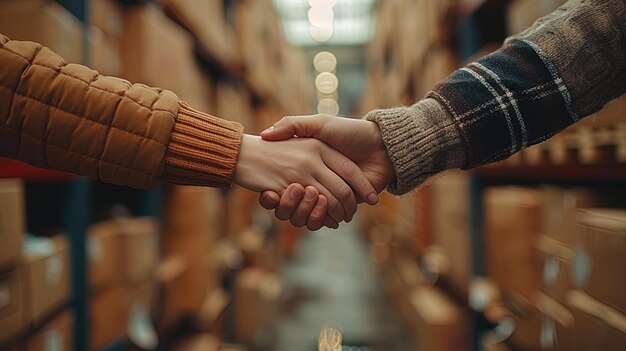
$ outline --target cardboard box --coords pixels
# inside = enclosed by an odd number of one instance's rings
[[[89,284],[92,291],[111,286],[121,281],[120,277],[121,271],[120,262],[122,254],[122,248],[119,242],[120,234],[118,225],[113,221],[108,221],[95,224],[90,226],[87,233],[87,254],[89,262]]]
[[[558,302],[565,305],[565,298],[567,291],[575,287],[572,281],[572,262],[574,258],[574,249],[562,243],[547,236],[540,235],[535,244],[541,265],[541,270],[536,274],[542,277],[542,291],[558,301]]]
[[[127,296],[123,287],[116,286],[94,294],[90,298],[89,306],[90,310],[89,316],[90,320],[90,349],[94,350],[98,350],[114,341],[127,335],[127,327],[128,309]]]
[[[472,263],[471,252],[471,243],[469,191],[468,175],[461,172],[452,171],[432,182],[433,243],[442,248],[450,262],[448,275],[453,287],[459,294],[467,295]]]
[[[533,298],[529,305],[518,305],[519,310],[514,317],[516,323],[515,330],[511,338],[515,345],[524,350],[572,350],[574,316],[568,308],[543,293],[537,293]]]
[[[261,299],[259,295],[259,287],[262,283],[265,274],[262,270],[256,269],[246,269],[238,274],[235,284],[235,334],[238,340],[251,343],[254,339],[256,334],[263,328],[264,317],[263,315],[264,309],[261,305]]]
[[[120,233],[118,245],[121,255],[120,263],[122,268],[121,273],[125,282],[130,284],[135,283],[141,283],[151,279],[153,276],[158,263],[159,257],[158,236],[159,226],[156,220],[149,218],[135,218],[131,219],[124,219],[116,221],[120,228]]]
[[[72,313],[68,311],[64,311],[43,327],[28,337],[25,343],[25,351],[70,351],[74,350],[73,343],[73,327],[74,319]]]
[[[213,233],[214,228],[210,228],[207,222],[194,225],[184,225],[182,221],[179,225],[174,225],[172,221],[178,219],[169,217],[167,228],[189,228],[168,232],[162,239],[162,249],[164,257],[169,259],[178,257],[182,260],[184,267],[183,272],[173,277],[168,278],[163,281],[164,294],[163,311],[163,322],[166,326],[176,323],[183,316],[197,313],[209,291],[218,285],[217,278],[212,259],[211,250],[213,243]],[[206,220],[207,214],[199,214],[198,207],[190,213],[195,213]],[[203,202],[198,203],[200,207]]]
[[[573,280],[576,287],[580,288],[596,299],[616,309],[622,314],[626,314],[626,281],[623,269],[626,265],[626,209],[580,209],[579,214],[579,225],[578,238],[573,261]]]
[[[153,350],[157,348],[158,344],[158,339],[156,331],[154,327],[153,318],[156,308],[156,293],[157,283],[150,281],[137,285],[127,286],[125,292],[127,296],[128,314],[125,324],[129,340],[135,345],[142,349],[149,350]]]
[[[18,336],[24,329],[26,323],[25,318],[23,297],[21,291],[19,273],[15,270],[0,274],[0,345],[4,344]]]
[[[25,319],[30,320],[36,325],[69,300],[70,294],[70,274],[68,239],[63,235],[58,235],[52,238],[26,238],[22,259],[20,272],[23,285]]]
[[[163,217],[164,233],[168,236],[176,237],[188,234],[197,234],[204,230],[210,238],[215,238],[222,235],[224,229],[220,225],[220,221],[223,217],[224,198],[219,189],[202,187],[182,186],[170,186],[168,189]]]
[[[575,321],[573,327],[573,350],[577,351],[590,350],[626,350],[626,316],[612,308],[599,302],[583,292],[578,291],[571,291],[567,298],[572,310]]]
[[[13,268],[18,262],[21,251],[22,237],[25,230],[24,203],[23,187],[21,181],[16,179],[2,179],[0,182],[0,244],[0,272],[6,270]]]
[[[59,4],[53,1],[39,0],[23,0],[0,1],[0,32],[14,40],[25,40],[37,42],[49,48],[71,63],[82,63],[82,49],[83,45],[82,26],[79,20],[77,19]]]
[[[530,27],[539,18],[549,14],[567,1],[565,0],[517,0],[510,3],[507,12],[507,25],[509,34],[517,34]]]
[[[239,53],[235,44],[235,34],[230,24],[226,19],[226,12],[224,8],[224,2],[221,0],[162,0],[161,3],[167,13],[195,36],[198,42],[212,59],[222,66],[234,65],[239,59]]]
[[[260,130],[257,131],[254,124],[253,113],[250,107],[251,103],[250,97],[244,89],[231,83],[221,82],[215,88],[216,92],[214,113],[221,118],[236,121],[240,123],[244,126],[246,131],[254,132],[255,131],[260,132]]]
[[[577,210],[581,208],[598,207],[611,207],[615,205],[620,205],[619,193],[608,190],[592,190],[580,188],[565,188],[553,186],[547,186],[543,188],[544,203],[543,214],[542,233],[562,243],[567,246],[574,247],[576,243],[577,224]]]
[[[126,7],[116,0],[90,0],[90,24],[98,28],[106,35],[112,38],[120,40],[123,38],[125,32],[124,27],[124,11]]]
[[[469,336],[465,316],[460,307],[455,304],[444,292],[436,288],[426,287],[420,287],[413,290],[411,294],[411,302],[413,306],[417,323],[415,329],[411,331],[416,342],[416,350],[443,351],[460,351],[469,349]]]
[[[116,77],[122,75],[122,60],[121,55],[120,40],[108,35],[98,27],[92,25],[89,28],[88,35],[91,57],[90,68],[95,70],[104,75]]]
[[[190,104],[195,109],[206,112],[211,110],[209,103],[212,88],[209,81],[202,71],[198,68],[194,54],[194,48],[192,36],[181,28],[152,5],[128,7],[124,12],[124,35],[121,44],[123,65],[122,76],[134,83],[142,83],[173,91],[183,100]]]
[[[533,246],[541,230],[541,219],[543,204],[541,191],[532,188],[514,187],[493,187],[484,191],[484,211],[485,225],[484,229],[485,257],[487,274],[499,284],[504,294],[519,293],[527,299],[531,299],[541,287],[541,277],[537,273],[541,271],[541,264]]]
[[[89,278],[91,288],[95,290],[114,285],[141,283],[149,280],[153,277],[159,258],[158,236],[159,226],[156,220],[149,218],[129,218],[102,222],[89,226],[87,247],[90,266]]]

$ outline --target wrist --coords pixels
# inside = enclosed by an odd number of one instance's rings
[[[242,138],[239,152],[239,156],[235,165],[235,168],[233,176],[233,182],[238,185],[245,187],[247,187],[249,183],[247,179],[251,172],[251,160],[255,157],[250,153],[253,153],[255,149],[254,145],[254,136],[246,134],[243,134]]]

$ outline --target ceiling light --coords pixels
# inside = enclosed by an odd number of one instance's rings
[[[309,5],[313,8],[318,7],[323,7],[330,8],[334,7],[334,6],[336,2],[335,0],[308,0]]]
[[[335,56],[330,52],[326,51],[322,51],[315,55],[313,62],[315,69],[319,72],[331,72],[335,69],[337,64],[337,60]]]
[[[315,85],[318,91],[324,94],[330,94],[336,91],[338,87],[339,83],[337,77],[333,73],[327,72],[323,72],[317,76],[315,81]]]
[[[339,106],[336,100],[329,98],[327,98],[320,101],[317,106],[318,113],[322,114],[326,114],[335,116],[339,114]]]
[[[321,42],[325,42],[329,40],[333,36],[333,32],[334,32],[332,24],[330,24],[325,26],[319,27],[311,25],[309,27],[309,32],[312,38],[316,41]]]
[[[317,7],[308,9],[308,15],[309,23],[314,26],[319,27],[331,26],[334,18],[334,13],[332,8],[326,8]]]

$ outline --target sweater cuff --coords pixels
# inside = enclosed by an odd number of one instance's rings
[[[388,191],[397,195],[405,194],[425,181],[429,177],[447,169],[464,167],[466,163],[465,146],[458,128],[453,118],[439,102],[431,98],[426,98],[409,107],[401,107],[389,109],[373,110],[366,115],[365,119],[376,122],[380,127],[383,140],[395,169],[396,178],[388,187]]]
[[[184,185],[195,185],[215,187],[226,187],[231,185],[240,148],[243,131],[243,126],[239,123],[222,119],[194,110],[185,104],[181,104],[167,149],[165,161],[164,178],[167,182]]]

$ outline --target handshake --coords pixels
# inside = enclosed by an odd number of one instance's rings
[[[289,221],[295,226],[305,226],[310,230],[317,230],[322,227],[337,228],[340,222],[351,220],[356,212],[358,203],[365,202],[371,205],[378,203],[378,195],[394,180],[395,174],[378,125],[370,121],[321,115],[285,117],[271,127],[262,132],[260,137],[244,134],[234,176],[234,182],[250,190],[262,192],[258,201],[266,209],[274,209],[276,218]]]

